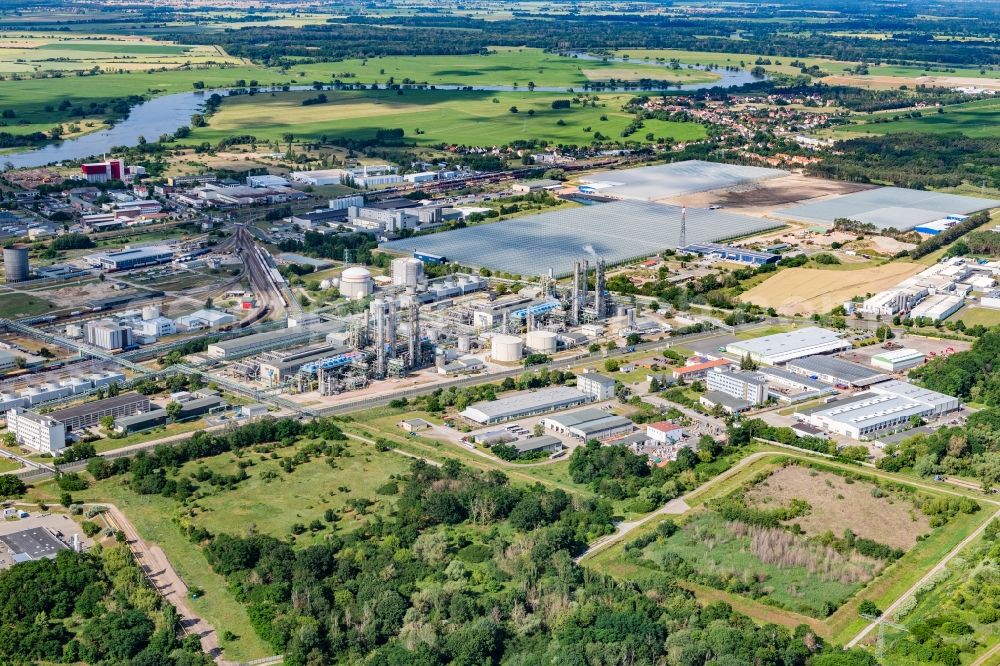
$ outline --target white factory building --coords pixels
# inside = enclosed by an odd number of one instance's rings
[[[131,347],[133,343],[132,329],[111,319],[101,319],[87,322],[84,327],[84,338],[87,343],[106,350],[116,350]]]
[[[402,257],[391,260],[391,268],[392,282],[393,286],[411,288],[415,289],[422,285],[425,279],[424,270],[424,265],[422,261],[413,257]]]
[[[944,320],[957,311],[963,306],[964,300],[962,296],[941,294],[938,294],[928,297],[912,308],[909,314],[910,318],[915,320],[920,318],[929,319],[935,322]]]
[[[916,349],[905,348],[884,352],[877,354],[871,358],[871,366],[891,372],[900,372],[917,366],[923,364],[926,358],[924,353]]]
[[[48,416],[27,411],[19,407],[14,407],[6,412],[7,427],[9,432],[13,434],[18,444],[31,449],[40,453],[57,453],[66,447],[66,429],[64,424]]]
[[[800,420],[818,428],[858,440],[907,428],[911,417],[934,418],[959,408],[959,399],[900,381],[889,381],[872,386],[868,391],[797,414]]]
[[[817,327],[807,327],[787,332],[730,343],[725,347],[728,353],[737,355],[741,358],[748,355],[756,362],[769,365],[777,365],[792,360],[818,354],[827,354],[843,351],[852,347],[852,343],[844,339],[836,332]]]

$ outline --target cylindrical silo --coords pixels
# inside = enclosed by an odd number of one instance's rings
[[[497,335],[492,338],[491,358],[496,361],[503,362],[515,363],[520,361],[523,354],[524,343],[520,337],[509,335]]]
[[[469,335],[464,334],[457,336],[457,343],[458,351],[464,353],[468,353],[471,348],[471,339]]]
[[[29,253],[29,248],[26,246],[14,246],[3,250],[5,277],[7,283],[12,283],[24,281],[28,279],[30,274]]]
[[[557,346],[557,334],[553,332],[544,330],[534,330],[527,333],[526,338],[526,346],[533,351],[543,353],[555,353]]]

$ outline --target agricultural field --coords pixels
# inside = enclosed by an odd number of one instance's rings
[[[740,300],[753,303],[765,308],[774,307],[779,313],[787,315],[825,313],[855,296],[879,291],[890,287],[920,271],[922,266],[916,263],[894,262],[874,267],[851,270],[840,270],[836,272],[836,280],[830,280],[830,269],[796,267],[780,270],[765,281],[740,295]]]
[[[260,141],[283,141],[287,132],[299,140],[326,138],[373,139],[379,129],[402,128],[405,133],[404,140],[422,146],[449,144],[488,146],[507,144],[512,141],[536,139],[558,144],[589,144],[598,134],[616,139],[633,120],[633,116],[620,110],[631,94],[599,94],[597,106],[572,105],[570,109],[552,109],[552,101],[570,99],[570,94],[553,93],[407,90],[404,94],[384,90],[368,91],[327,91],[328,102],[303,106],[302,101],[317,95],[308,91],[234,97],[225,101],[206,127],[194,130],[185,143],[217,142],[230,136],[251,134]],[[705,127],[694,123],[648,120],[630,139],[647,143],[646,136],[684,141],[705,137]]]
[[[986,99],[967,103],[943,107],[940,113],[927,109],[920,118],[904,118],[879,122],[861,122],[836,128],[834,134],[849,134],[854,135],[867,134],[922,133],[960,133],[967,136],[981,138],[996,137],[1000,132],[1000,99]]]
[[[675,60],[684,65],[688,64],[718,67],[738,67],[742,69],[752,69],[758,59],[771,60],[770,64],[762,64],[766,71],[792,75],[800,73],[800,67],[790,65],[793,60],[804,64],[808,67],[815,66],[828,73],[841,73],[851,70],[857,63],[821,58],[801,58],[738,53],[713,52],[675,49],[624,49],[614,52],[619,56],[628,56],[632,63],[642,63],[659,59],[666,61]]]
[[[122,37],[45,34],[29,34],[0,37],[0,74],[13,74],[22,75],[55,72],[79,71],[96,69],[114,72],[156,69],[163,68],[172,69],[187,66],[243,65],[242,59],[230,57],[221,48],[213,46],[189,46],[156,41],[140,37]]]
[[[688,69],[672,70],[662,65],[638,63],[634,64],[584,60],[549,53],[533,48],[494,47],[489,55],[438,56],[391,56],[304,65],[292,69],[300,79],[328,81],[336,77],[347,82],[384,83],[390,78],[400,84],[403,80],[441,85],[477,86],[496,85],[527,87],[530,81],[540,87],[582,87],[590,83],[610,80],[638,81],[642,79],[665,80],[685,84],[712,82],[719,79],[718,75],[700,70]]]

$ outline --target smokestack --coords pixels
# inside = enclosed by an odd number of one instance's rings
[[[589,264],[588,260],[584,259],[582,265],[582,275],[581,294],[582,306],[586,307],[588,302],[589,282]]]
[[[573,282],[570,302],[571,308],[571,317],[575,325],[580,323],[580,270],[581,266],[579,261],[574,262],[573,273]]]

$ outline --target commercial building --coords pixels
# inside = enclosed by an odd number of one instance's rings
[[[708,409],[713,409],[717,406],[721,407],[725,412],[732,414],[743,412],[749,410],[752,406],[750,402],[739,398],[734,397],[720,391],[709,391],[700,397],[699,401],[701,405]]]
[[[964,304],[964,297],[957,295],[937,294],[928,297],[912,308],[909,314],[910,319],[929,319],[935,322],[943,320],[947,318],[960,309]]]
[[[908,428],[913,417],[934,418],[959,408],[960,404],[957,398],[899,381],[888,381],[876,385],[866,392],[810,410],[798,413],[797,418],[819,428],[857,440]]]
[[[168,246],[149,246],[148,247],[136,248],[90,255],[84,258],[89,264],[110,271],[128,270],[145,266],[160,264],[169,262],[173,259],[174,253]]]
[[[633,422],[625,417],[617,416],[601,409],[590,408],[546,417],[542,419],[542,423],[545,427],[562,434],[571,436],[582,441],[596,440],[603,441],[629,434],[634,428]]]
[[[687,245],[677,251],[684,253],[713,257],[717,259],[757,266],[774,263],[780,259],[780,255],[739,247],[706,242]]]
[[[124,349],[134,346],[133,333],[131,329],[110,319],[101,319],[86,322],[84,329],[84,338],[87,343],[106,350],[115,350]]]
[[[874,367],[891,372],[900,372],[917,366],[923,364],[926,359],[925,354],[919,350],[908,348],[904,348],[880,353],[871,358],[871,363]]]
[[[133,391],[120,395],[51,412],[48,416],[64,425],[67,430],[79,430],[95,426],[100,424],[101,419],[108,416],[116,418],[128,416],[141,412],[149,411],[150,403],[149,398]]]
[[[708,373],[706,384],[708,390],[721,392],[736,398],[744,400],[755,406],[763,404],[767,399],[767,386],[765,378],[757,373],[746,371],[725,372],[715,371]]]
[[[728,359],[721,359],[703,360],[692,362],[690,358],[688,364],[679,368],[675,368],[672,372],[674,380],[685,380],[689,381],[706,377],[709,372],[717,370],[725,370],[737,367],[737,364]]]
[[[114,428],[118,433],[129,434],[144,431],[165,424],[167,419],[167,414],[165,409],[157,407],[148,411],[118,418],[115,421]]]
[[[810,356],[790,361],[785,365],[785,369],[792,373],[815,379],[833,385],[855,388],[863,388],[879,382],[888,380],[890,376],[866,366],[851,362],[832,356]]]
[[[6,412],[7,430],[13,434],[17,443],[40,453],[57,453],[66,447],[66,428],[64,424],[47,415],[43,415],[28,411],[20,407],[14,407]]]
[[[851,348],[852,344],[833,331],[816,327],[808,327],[788,332],[754,338],[750,340],[733,342],[726,346],[726,351],[741,357],[749,355],[754,361],[769,365],[782,364],[792,360],[808,356],[838,352]]]
[[[574,407],[590,402],[593,398],[571,387],[560,386],[541,389],[537,391],[523,392],[492,401],[483,401],[472,404],[460,413],[462,417],[481,425],[488,425]]]
[[[26,246],[13,246],[4,248],[3,252],[5,279],[6,283],[15,283],[28,280],[30,276],[29,248]]]
[[[553,436],[546,435],[535,437],[531,437],[523,440],[512,442],[511,445],[517,450],[518,456],[539,451],[544,451],[550,453],[554,453],[562,450],[564,446],[561,440]]]
[[[660,444],[666,444],[675,443],[684,437],[684,432],[683,427],[677,424],[664,421],[650,424],[647,424],[646,433],[648,439]]]
[[[577,389],[581,392],[593,397],[595,401],[599,401],[611,399],[615,396],[615,389],[616,383],[615,379],[598,373],[589,372],[591,373],[583,373],[577,376]]]

